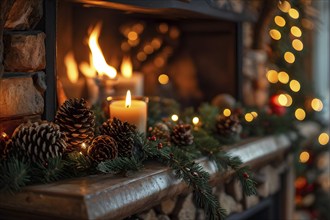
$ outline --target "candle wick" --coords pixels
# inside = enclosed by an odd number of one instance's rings
[[[131,105],[126,105],[126,108],[129,108],[130,106]]]

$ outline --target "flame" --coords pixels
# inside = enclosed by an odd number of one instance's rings
[[[128,57],[123,57],[122,63],[121,66],[121,71],[122,75],[126,78],[130,78],[132,77],[132,73],[133,71],[131,59]]]
[[[126,100],[125,104],[126,108],[130,108],[131,106],[131,94],[130,90],[128,90],[126,96]]]
[[[71,81],[69,82],[76,83],[78,80],[79,76],[77,62],[76,64],[75,59],[72,51],[71,51],[67,53],[64,58],[64,62],[66,67],[66,71],[68,78]]]
[[[117,72],[115,68],[107,64],[107,63],[103,55],[102,51],[98,42],[98,40],[102,26],[99,22],[92,30],[88,40],[88,43],[91,51],[92,57],[91,63],[92,65],[96,70],[100,76],[106,75],[110,78],[112,78],[112,79],[116,77]]]
[[[87,77],[90,78],[95,78],[96,76],[96,72],[95,67],[94,69],[92,65],[91,67],[92,59],[93,59],[91,53],[89,58],[90,60],[90,64],[86,62],[82,62],[79,66],[80,71]]]

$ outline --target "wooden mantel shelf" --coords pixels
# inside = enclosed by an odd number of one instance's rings
[[[0,195],[0,216],[14,215],[19,216],[38,216],[42,218],[47,218],[88,219],[119,219],[136,213],[153,206],[166,199],[178,195],[187,189],[187,185],[175,178],[170,169],[159,164],[149,162],[143,170],[128,177],[121,177],[110,175],[98,175],[61,181],[50,184],[25,187],[23,191],[14,195]],[[228,152],[241,158],[245,164],[253,165],[257,163],[266,162],[282,154],[290,148],[290,137],[283,135],[252,139],[248,140],[227,148]],[[218,170],[216,164],[206,158],[202,158],[197,161],[212,175],[210,176],[215,177]]]

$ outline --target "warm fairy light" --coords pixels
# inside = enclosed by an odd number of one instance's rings
[[[161,74],[158,78],[159,83],[163,85],[167,84],[169,82],[169,78],[168,75],[165,74]]]
[[[254,118],[252,114],[250,113],[246,113],[245,115],[245,119],[247,122],[251,122]]]
[[[295,182],[294,184],[297,189],[301,189],[306,186],[307,182],[306,178],[304,177],[298,177],[295,181]]]
[[[266,75],[267,79],[270,83],[277,83],[278,81],[278,75],[277,71],[273,70],[269,70]]]
[[[329,143],[329,135],[326,133],[321,133],[318,138],[318,143],[319,141],[320,145],[325,145]]]
[[[169,34],[170,38],[175,39],[176,39],[180,36],[180,32],[178,28],[176,27],[172,27],[170,30]]]
[[[252,114],[254,118],[258,117],[258,113],[254,111],[252,111],[251,114]]]
[[[292,97],[288,94],[283,94],[286,96],[287,100],[286,105],[284,106],[288,107],[292,105],[293,101]]]
[[[129,51],[131,47],[130,46],[128,42],[122,42],[121,45],[121,49],[124,51]]]
[[[145,61],[147,57],[147,55],[143,52],[139,52],[137,55],[137,59],[140,61]]]
[[[292,26],[290,30],[291,34],[296,37],[301,37],[302,33],[301,29],[300,28],[296,26]]]
[[[134,31],[130,31],[127,36],[128,39],[132,41],[134,41],[138,39],[138,34]]]
[[[131,78],[132,76],[133,71],[132,62],[130,58],[131,57],[125,56],[124,55],[121,65],[121,73],[123,76],[123,77],[127,78]]]
[[[282,106],[286,106],[288,101],[287,97],[283,94],[280,94],[277,99],[279,100],[277,100],[280,105]]]
[[[81,146],[81,148],[85,150],[87,147],[86,143],[82,143]]]
[[[66,72],[69,80],[71,81],[69,82],[76,83],[78,80],[79,76],[78,67],[74,57],[74,55],[72,51],[71,51],[67,53],[64,58],[64,63],[66,68]]]
[[[310,155],[307,151],[303,151],[302,153],[301,151],[299,158],[301,163],[305,163],[308,162],[309,158],[310,160]]]
[[[275,40],[280,40],[281,38],[281,34],[278,30],[274,29],[273,29],[269,31],[269,33],[272,39],[273,38]]]
[[[229,109],[224,109],[223,111],[223,115],[227,117],[229,117],[231,114],[231,110]]]
[[[89,47],[91,51],[92,57],[92,62],[93,66],[99,74],[101,76],[105,74],[106,75],[111,78],[115,78],[117,73],[116,69],[112,66],[108,65],[103,55],[103,53],[98,42],[99,37],[102,25],[100,24],[102,23],[98,23],[92,30],[88,40]]]
[[[314,111],[322,111],[323,107],[323,104],[321,100],[317,98],[314,98],[311,102],[311,107],[312,107]]]
[[[162,23],[159,25],[159,29],[160,33],[165,34],[167,31],[168,33],[169,26],[168,28],[168,24],[164,23]]]
[[[282,71],[278,73],[278,79],[281,83],[286,84],[289,82],[289,76],[286,72]]]
[[[159,49],[161,47],[162,41],[160,38],[154,38],[151,42],[151,46],[155,49]]]
[[[296,9],[292,8],[291,8],[288,13],[289,13],[290,17],[294,19],[298,19],[299,17],[299,13]]]
[[[300,87],[300,83],[296,80],[291,80],[289,85],[291,90],[294,92],[298,92],[299,91],[301,86]]]
[[[296,119],[301,121],[305,119],[306,115],[305,111],[303,109],[299,108],[297,110],[296,108],[295,115]]]
[[[176,122],[176,120],[177,122],[179,118],[178,115],[174,114],[171,116],[172,121]]]
[[[291,64],[295,62],[295,55],[291,52],[285,52],[284,57],[284,58],[286,62]]]
[[[125,106],[126,108],[130,108],[131,106],[131,94],[130,90],[128,90],[126,96]]]
[[[160,68],[160,67],[164,66],[165,62],[165,58],[162,56],[160,55],[156,57],[153,62],[155,66]]]
[[[79,154],[82,155],[84,154],[80,151]]]
[[[127,41],[130,46],[133,47],[137,46],[140,42],[140,39],[138,38],[135,40],[129,40]]]
[[[292,41],[292,46],[294,49],[298,51],[302,51],[303,49],[303,44],[301,40],[297,39],[296,39]]]
[[[143,49],[146,54],[150,54],[154,52],[154,48],[150,45],[148,43],[145,47],[144,45],[144,49]]]
[[[1,132],[1,136],[4,138],[7,138],[8,136],[5,132]]]
[[[285,19],[281,16],[275,16],[274,20],[277,25],[281,27],[284,27],[286,23]]]
[[[192,120],[192,122],[195,126],[196,125],[199,123],[199,118],[198,117],[194,117]]]
[[[141,23],[137,23],[131,28],[136,32],[138,33],[136,34],[141,34],[144,30],[144,25]]]
[[[279,1],[278,6],[278,7],[281,11],[285,13],[289,12],[289,11],[291,8],[291,6],[289,2],[287,1]]]

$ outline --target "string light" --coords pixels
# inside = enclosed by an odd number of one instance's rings
[[[309,161],[310,157],[310,155],[307,151],[303,151],[302,153],[301,151],[299,158],[301,163],[305,163]]]
[[[311,107],[312,107],[314,111],[322,111],[323,107],[323,104],[321,100],[317,98],[314,98],[311,102]]]
[[[132,31],[128,33],[127,38],[132,41],[134,41],[138,39],[138,34],[134,31]]]
[[[87,147],[86,143],[82,143],[81,146],[81,148],[85,150]]]
[[[254,117],[253,116],[251,113],[246,113],[245,115],[245,119],[248,123],[249,122],[253,121]]]
[[[282,71],[278,73],[278,79],[281,83],[286,84],[289,82],[289,76],[286,72]]]
[[[291,8],[288,13],[289,13],[290,17],[294,19],[298,19],[299,17],[299,13],[296,9],[292,8]]]
[[[329,143],[329,135],[326,133],[321,133],[318,138],[318,143],[319,141],[320,145],[325,145]]]
[[[296,119],[301,121],[305,119],[306,115],[305,111],[303,109],[299,108],[297,110],[296,108],[295,115]]]
[[[281,38],[281,34],[278,30],[274,29],[273,29],[269,31],[269,33],[272,39],[273,38],[275,40],[280,40]]]
[[[296,37],[301,37],[302,36],[302,32],[300,28],[296,26],[292,26],[290,30],[291,34]]]
[[[192,120],[192,122],[195,126],[196,125],[199,123],[199,118],[198,117],[194,117]]]
[[[161,74],[158,78],[159,83],[163,85],[168,84],[169,80],[169,79],[168,75],[164,74]]]
[[[251,114],[252,114],[254,118],[258,117],[258,113],[254,111],[252,111]]]
[[[287,102],[285,106],[288,107],[292,105],[293,101],[292,97],[288,94],[283,94],[286,96],[287,100]]]
[[[277,99],[279,100],[277,100],[280,105],[282,106],[286,106],[288,101],[287,98],[284,94],[280,94]]]
[[[223,115],[227,117],[229,117],[231,114],[231,110],[229,109],[224,109],[223,111]]]
[[[278,7],[281,11],[285,13],[289,12],[289,11],[291,8],[291,6],[289,2],[287,1],[279,1]]]
[[[284,58],[286,62],[291,64],[295,62],[295,55],[291,52],[285,52],[284,57]]]
[[[298,92],[299,91],[301,87],[299,82],[296,80],[291,80],[289,85],[291,90],[294,92]]]
[[[298,39],[296,39],[292,41],[292,46],[295,50],[300,51],[302,51],[304,46],[303,45],[302,41]]]
[[[281,27],[284,27],[286,23],[285,19],[281,16],[275,16],[274,20],[277,25]]]
[[[278,75],[277,71],[273,70],[269,70],[266,75],[267,79],[270,83],[277,83],[278,81]]]
[[[177,122],[179,118],[178,115],[174,114],[171,116],[172,121],[176,122],[176,120]]]

